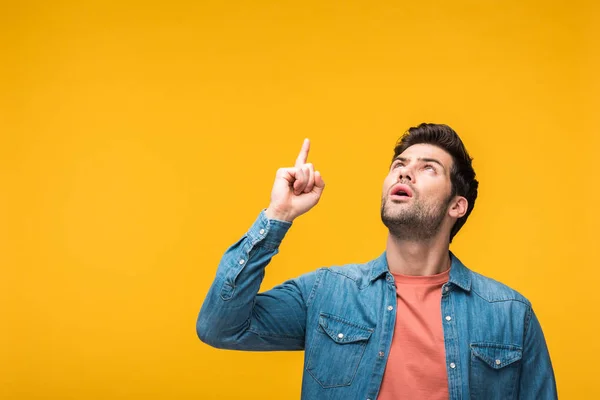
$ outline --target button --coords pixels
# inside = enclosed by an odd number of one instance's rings
[[[444,318],[448,321],[451,321],[452,317],[451,319],[451,316],[447,316]]]
[[[450,363],[450,368],[454,369],[456,367],[455,363]]]
[[[384,352],[382,351],[379,352],[379,357],[383,357],[384,356]]]
[[[391,305],[387,307],[387,309],[388,311],[392,311],[393,309],[393,305],[392,307]]]
[[[239,262],[240,265],[242,265],[246,262],[245,261],[244,259],[240,259]]]
[[[266,232],[265,231],[264,229],[260,229],[259,234],[262,235]]]
[[[392,276],[388,276],[387,279],[388,282],[392,282],[394,280]]]
[[[496,365],[500,365],[501,364],[501,360],[497,359],[495,361]]]
[[[446,292],[448,292],[449,288],[448,286],[444,286],[444,287],[443,291]]]
[[[339,333],[337,336],[339,337],[337,338],[341,338],[340,339],[344,337],[344,334],[343,333]]]

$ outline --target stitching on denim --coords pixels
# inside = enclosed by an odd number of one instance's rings
[[[312,373],[312,371],[307,368],[305,368],[306,370],[320,386],[324,389],[334,388],[346,386],[350,386],[352,379],[349,383],[345,384],[342,384],[326,386]]]
[[[471,371],[476,366],[483,364],[488,364],[488,362],[471,352],[471,354],[469,362]],[[481,397],[492,389],[485,387],[478,387],[479,391],[474,393],[474,391],[470,389],[470,399],[479,399],[484,397]],[[509,393],[515,393],[516,387],[515,381],[520,378],[520,371],[512,371],[511,375],[512,381],[512,387]],[[469,388],[471,389],[472,380],[470,378],[474,376],[471,373],[469,376]],[[505,365],[502,368],[509,366],[514,369],[515,363],[514,361],[513,363]],[[508,396],[502,398],[513,398],[515,397],[509,396]],[[520,369],[523,363],[521,361],[519,364]],[[492,369],[497,370],[493,366]],[[507,373],[508,371],[504,372]]]
[[[316,273],[316,277],[310,292],[306,305],[307,309],[310,307],[316,296],[317,289],[320,284],[320,282],[326,268],[320,268]]]
[[[321,387],[325,389],[341,387],[350,386],[354,379],[358,370],[363,357],[366,351],[366,345],[367,345],[366,341],[360,345],[361,349],[361,355],[356,364],[356,369],[351,377],[347,383],[343,383],[334,385],[326,385],[320,381],[312,371],[312,370],[308,368],[308,358],[307,363],[305,369]],[[312,360],[314,350],[314,346],[311,346],[310,357]],[[314,336],[313,343],[317,340],[318,336]],[[316,365],[313,365],[313,370],[316,370]]]
[[[533,312],[531,307],[529,307],[525,318],[525,323],[523,339],[523,343],[525,344],[526,339],[528,331],[529,331],[529,327],[531,323],[532,315]]]
[[[352,326],[365,330],[366,330],[372,333],[374,332],[374,329],[366,326],[360,325],[344,319],[340,317],[335,316],[331,314],[321,312],[320,315],[321,316],[335,320],[346,324]]]
[[[343,276],[355,282],[356,283],[358,283],[358,279],[356,279],[341,272],[332,270],[329,268],[325,268],[328,272]]]
[[[477,296],[486,301],[489,303],[504,302],[509,301],[513,301],[521,303],[527,306],[530,306],[529,302],[521,299],[515,298],[497,299],[491,300],[485,297],[476,290],[472,288],[472,292],[476,294]]]
[[[470,344],[470,347],[474,347],[473,346],[481,348],[497,348],[509,350],[518,350],[522,351],[523,349],[521,346],[512,344],[495,343],[491,342],[475,342]]]
[[[523,351],[525,351],[525,347],[526,337],[528,332],[529,326],[531,319],[532,309],[530,304],[527,311],[527,312],[525,316],[523,332]],[[520,364],[519,376],[517,380],[516,378],[515,391],[516,391],[520,392],[521,388],[522,372],[524,363]]]
[[[522,349],[518,346],[500,344],[490,343],[471,343],[470,346],[472,354],[485,362],[495,369],[495,360],[488,357],[488,355],[483,352],[477,351],[479,347],[482,349],[489,348],[493,348],[512,351],[517,353],[500,364],[499,368],[503,368],[514,363],[522,359]]]
[[[515,357],[511,358],[507,361],[502,363],[497,368],[494,366],[495,362],[487,357],[478,353],[473,353],[474,356],[482,361],[490,367],[494,369],[494,370],[503,368],[511,365],[517,362],[522,361],[522,357]]]
[[[230,301],[235,293],[235,286],[233,286],[226,282],[224,282],[222,286],[219,294],[221,299],[224,301]],[[226,285],[229,287],[231,287],[231,290],[227,292],[226,296],[224,296],[225,289],[224,288],[225,284]]]
[[[362,360],[366,351],[366,347],[367,343],[365,342],[362,346],[362,350],[361,355],[358,360],[357,363],[356,368],[348,384],[349,385],[354,381],[354,377],[355,378]]]
[[[304,339],[304,337],[302,336],[285,335],[281,334],[275,334],[264,332],[260,332],[251,326],[248,328],[248,332],[250,332],[262,337],[282,338],[291,339]]]

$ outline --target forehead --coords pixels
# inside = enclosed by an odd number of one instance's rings
[[[426,158],[430,158],[438,160],[448,171],[452,165],[453,160],[451,156],[448,152],[441,148],[437,146],[429,144],[416,144],[409,147],[397,157],[402,157],[410,159]]]

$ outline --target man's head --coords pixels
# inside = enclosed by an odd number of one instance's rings
[[[472,165],[472,160],[458,135],[448,125],[423,123],[417,127],[410,128],[397,142],[389,172],[384,182],[381,212],[382,221],[389,229],[391,234],[397,237],[415,240],[426,240],[436,235],[442,229],[448,230],[450,242],[466,221],[474,206],[477,195],[478,184]]]

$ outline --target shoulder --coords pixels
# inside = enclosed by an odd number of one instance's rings
[[[470,270],[472,285],[471,290],[476,294],[489,302],[517,301],[522,303],[531,308],[531,304],[527,298],[514,289],[498,281]]]
[[[340,265],[336,265],[320,268],[320,270],[324,277],[329,275],[329,279],[344,280],[349,280],[354,282],[361,289],[369,285],[370,280],[374,273],[378,268],[378,258],[364,263],[352,263]]]
[[[327,273],[336,274],[355,280],[359,280],[366,275],[369,275],[371,272],[371,261],[366,263],[354,263],[339,265],[334,265],[326,267],[321,268],[322,271],[326,271]]]

